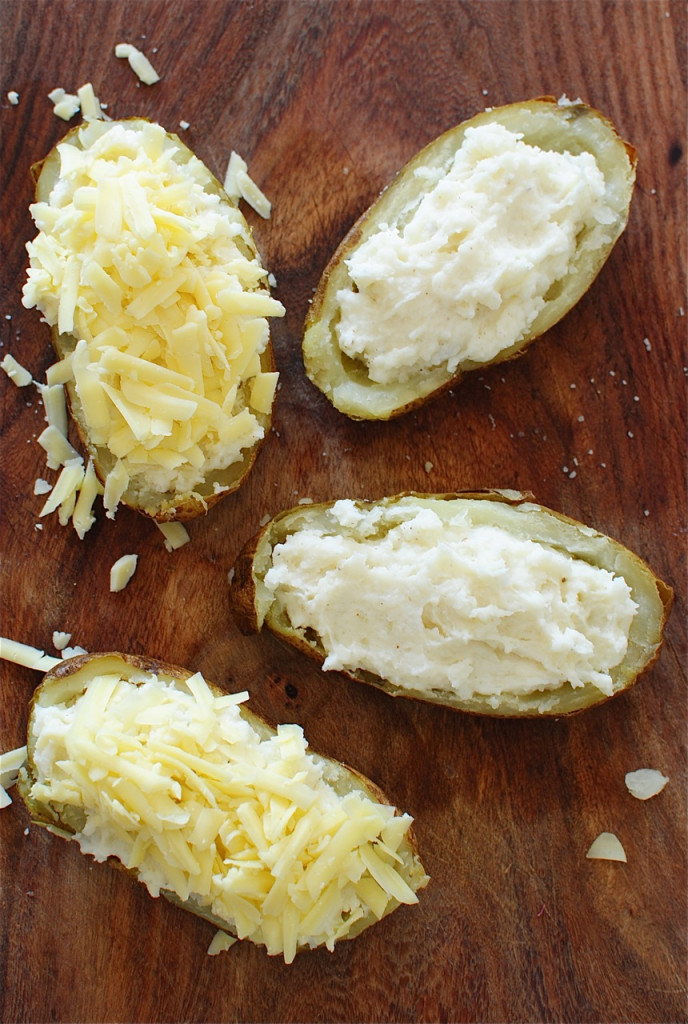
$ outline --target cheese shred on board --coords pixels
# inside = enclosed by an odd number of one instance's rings
[[[121,122],[90,121],[57,146],[58,171],[49,193],[47,187],[30,209],[39,233],[27,246],[31,263],[23,292],[24,307],[37,307],[62,339],[66,352],[47,381],[66,383],[76,397],[90,445],[100,453],[99,465],[104,471],[105,505],[112,518],[121,499],[145,507],[149,494],[167,495],[172,507],[176,496],[194,494],[202,482],[236,464],[261,440],[276,388],[277,374],[260,363],[269,343],[268,317],[284,315],[284,306],[271,295],[244,216],[226,198],[206,167],[160,125],[137,120]]]
[[[216,695],[198,672],[180,684],[143,671],[125,675],[105,663],[76,695],[67,680],[50,703],[35,703],[29,739],[32,784],[27,800],[50,808],[75,826],[75,838],[83,851],[101,861],[113,855],[136,874],[154,897],[162,892],[241,938],[249,938],[291,963],[298,949],[324,945],[330,949],[364,918],[375,920],[398,904],[419,902],[403,875],[410,869],[406,837],[413,819],[353,788],[339,792],[328,777],[328,762],[308,751],[301,727],[291,724],[260,732],[240,709],[248,693]]]

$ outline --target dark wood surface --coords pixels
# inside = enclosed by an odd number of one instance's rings
[[[154,526],[126,510],[98,523],[82,543],[52,517],[39,532],[33,481],[46,471],[37,443],[43,410],[35,396],[2,379],[1,633],[50,649],[53,629],[67,630],[86,650],[113,649],[154,655],[201,671],[220,684],[250,688],[253,707],[274,722],[298,721],[315,748],[350,762],[381,785],[397,805],[415,815],[419,846],[432,881],[417,908],[402,908],[351,944],[299,956],[290,968],[247,943],[215,959],[205,955],[214,930],[30,823],[19,800],[0,814],[0,998],[3,1021],[450,1021],[665,1022],[686,1020],[685,338],[685,4],[657,0],[500,2],[307,2],[4,0],[0,7],[2,78],[0,97],[2,237],[1,343],[40,379],[52,359],[46,326],[20,305],[31,196],[29,169],[65,132],[45,95],[56,85],[72,91],[89,79],[114,116],[145,115],[173,130],[186,119],[185,139],[220,177],[236,148],[275,205],[269,223],[248,214],[288,312],[272,333],[282,381],[272,434],[243,490],[190,526],[191,544],[168,555]],[[242,638],[227,614],[227,575],[240,548],[264,518],[304,498],[379,497],[407,488],[438,491],[489,486],[531,489],[539,501],[608,532],[644,557],[678,592],[660,661],[627,695],[569,720],[513,722],[482,719],[393,699],[320,670],[268,636]],[[334,411],[304,377],[300,356],[301,326],[322,267],[345,231],[402,164],[434,136],[485,106],[564,92],[604,111],[639,151],[638,181],[628,228],[592,289],[566,319],[515,363],[476,376],[422,410],[388,424],[355,424]],[[21,744],[36,673],[1,665],[0,722],[3,749]],[[626,793],[623,774],[641,766],[660,768],[671,779],[663,794],[643,804]],[[152,89],[142,86],[112,48],[122,40],[144,47],[163,77]],[[601,830],[617,832],[629,854],[626,865],[587,861],[586,849]],[[139,570],[124,593],[109,594],[107,573],[116,556],[137,551]],[[4,99],[12,88],[21,95],[16,108]]]

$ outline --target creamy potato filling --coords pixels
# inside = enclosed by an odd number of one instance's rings
[[[415,903],[418,899],[403,877],[412,855],[402,847],[412,819],[354,789],[341,795],[331,783],[324,762],[308,752],[301,727],[283,724],[266,739],[238,711],[247,693],[216,697],[198,673],[181,688],[154,676],[124,678],[115,671],[91,677],[87,689],[75,700],[35,708],[32,728],[36,779],[30,793],[34,800],[83,812],[83,825],[75,837],[83,851],[102,861],[112,855],[134,871],[155,897],[164,889],[230,927],[241,938],[249,938],[291,962],[298,947],[324,944],[330,948],[364,917],[380,918],[392,901]]]
[[[30,207],[39,233],[27,246],[31,261],[22,304],[40,309],[46,321],[65,335],[74,335],[79,341],[56,373],[61,383],[73,381],[92,443],[109,450],[116,475],[115,491],[186,493],[210,474],[241,461],[243,450],[254,445],[265,433],[259,417],[270,410],[278,375],[261,371],[260,357],[269,342],[268,316],[283,316],[284,306],[259,287],[267,274],[251,249],[249,229],[240,211],[221,200],[203,163],[191,158],[157,124],[111,124],[94,121],[80,131],[81,146],[68,141],[59,144],[59,176],[47,199]]]
[[[500,525],[474,524],[466,510],[443,522],[433,509],[409,510],[406,521],[389,525],[382,510],[360,511],[348,499],[333,506],[334,527],[309,526],[292,534],[274,548],[264,584],[295,629],[316,631],[327,654],[324,669],[367,670],[399,686],[417,691],[445,691],[466,698],[481,694],[499,702],[499,696],[555,689],[568,681],[574,688],[591,684],[605,694],[612,694],[611,670],[625,658],[630,627],[637,608],[625,579],[547,545],[514,535]]]
[[[371,380],[384,384],[403,382],[424,371],[444,365],[451,374],[463,361],[487,362],[525,337],[554,284],[565,276],[578,249],[581,230],[590,229],[583,246],[594,249],[603,245],[616,215],[605,200],[605,179],[592,154],[545,151],[523,142],[520,136],[497,124],[469,128],[447,174],[420,167],[424,196],[403,225],[383,224],[345,260],[354,289],[337,292],[342,317],[335,327],[339,346],[346,355],[365,361]]]

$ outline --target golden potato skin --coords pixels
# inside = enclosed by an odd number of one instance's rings
[[[237,490],[251,471],[258,454],[269,434],[272,416],[256,412],[256,416],[264,430],[263,438],[242,454],[242,459],[222,471],[217,471],[191,491],[177,494],[162,494],[152,491],[141,500],[126,491],[120,502],[156,522],[187,521],[205,513],[223,498]],[[96,473],[103,484],[114,460],[108,449],[92,442],[79,397],[71,381],[65,387],[69,410],[84,448],[91,457]],[[59,176],[60,158],[56,145],[45,158],[31,167],[37,201],[46,200]],[[56,326],[51,331],[52,345],[59,360],[74,349],[78,339],[72,335],[60,334]],[[260,358],[261,372],[270,372],[276,369],[272,345],[270,341]],[[225,192],[223,186],[207,168],[210,178],[208,189],[219,196],[224,204],[235,206]],[[237,246],[246,249],[246,257],[260,259],[248,224],[246,224],[250,245],[246,245],[241,239],[237,239]],[[168,132],[166,137],[178,146],[187,161],[196,156],[176,134]],[[78,145],[80,132],[85,125],[81,124],[71,129],[60,141]],[[135,117],[111,122],[112,125],[123,124],[130,128],[145,125],[148,119]],[[271,292],[264,278],[255,290]],[[215,482],[225,489],[219,492],[214,489]],[[248,394],[247,382],[241,388]]]
[[[390,695],[439,705],[474,714],[510,718],[558,717],[575,713],[600,704],[627,690],[658,658],[663,640],[663,632],[673,601],[673,589],[656,576],[643,560],[616,541],[565,515],[535,503],[531,494],[499,489],[435,494],[405,492],[375,501],[356,500],[355,504],[361,508],[380,506],[390,509],[401,502],[431,503],[436,511],[445,507],[448,513],[454,500],[498,503],[523,513],[533,513],[545,526],[545,532],[561,546],[573,538],[580,549],[574,556],[583,558],[589,550],[588,561],[625,576],[640,607],[633,624],[626,658],[613,670],[614,692],[609,698],[590,684],[573,689],[567,682],[560,689],[521,697],[506,694],[496,708],[489,703],[489,697],[477,695],[467,701],[445,691],[411,691],[367,671],[341,671],[341,675],[377,688]],[[247,543],[236,561],[229,596],[230,609],[240,629],[246,634],[255,633],[265,627],[281,640],[301,651],[322,665],[327,655],[319,637],[293,628],[284,614],[274,608],[271,595],[263,588],[262,579],[270,564],[272,548],[299,527],[326,515],[334,501],[314,505],[294,507],[279,514]]]
[[[620,138],[610,120],[582,102],[563,104],[549,96],[486,110],[440,136],[412,158],[347,233],[325,267],[305,320],[302,352],[306,375],[337,409],[355,420],[389,420],[412,410],[458,384],[465,373],[520,356],[530,344],[562,318],[590,287],[626,225],[635,179],[637,155],[633,146]],[[403,383],[380,384],[370,380],[364,361],[351,359],[340,351],[333,329],[339,313],[336,292],[353,287],[344,262],[381,222],[392,223],[409,199],[421,193],[413,174],[418,166],[444,167],[460,147],[467,128],[497,122],[523,134],[524,141],[549,150],[593,153],[607,181],[607,198],[616,215],[610,242],[594,253],[576,256],[572,270],[536,318],[527,336],[486,362],[465,361],[451,374],[440,366]]]

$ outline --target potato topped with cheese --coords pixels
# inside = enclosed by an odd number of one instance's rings
[[[104,503],[111,517],[120,501],[160,521],[196,516],[243,482],[269,426],[277,379],[270,348],[268,317],[284,315],[284,306],[269,294],[267,279],[245,218],[201,161],[176,137],[155,123],[134,119],[116,122],[89,121],[71,131],[40,166],[32,215],[40,232],[27,246],[30,262],[22,303],[39,309],[51,327],[60,362],[48,371],[48,383],[66,383],[73,416],[105,487]]]
[[[151,660],[116,653],[74,657],[49,672],[34,696],[27,737],[28,765],[20,774],[19,787],[34,821],[77,841],[81,849],[99,861],[112,858],[136,875],[154,897],[161,894],[237,937],[250,939],[290,963],[298,950],[324,945],[331,950],[339,939],[350,938],[403,903],[418,903],[416,892],[429,881],[414,848],[410,816],[398,813],[372,783],[344,765],[309,751],[300,726],[282,724],[274,731],[244,706],[248,693],[227,694],[208,684],[202,675]]]

